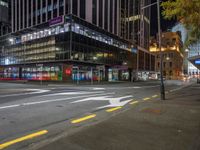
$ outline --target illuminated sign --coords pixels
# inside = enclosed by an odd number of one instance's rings
[[[54,18],[49,21],[49,26],[52,26],[56,25],[61,24],[64,22],[63,16],[59,16],[59,17]]]
[[[200,65],[200,58],[199,60],[195,60],[195,64],[198,65]]]
[[[71,68],[67,68],[65,71],[66,75],[71,75],[72,71],[71,72]]]

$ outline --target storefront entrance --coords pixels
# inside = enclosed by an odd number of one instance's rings
[[[91,66],[73,66],[72,69],[72,80],[75,82],[87,81],[92,82],[96,82],[94,81],[99,82],[105,80],[105,67],[103,66],[95,66],[97,67]]]

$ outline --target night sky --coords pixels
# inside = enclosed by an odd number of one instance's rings
[[[158,29],[157,24],[157,5],[155,5],[151,7],[151,36],[152,36],[156,35],[157,31],[157,27]],[[176,21],[177,20],[165,20],[162,15],[161,13],[161,29],[162,31],[166,31],[175,25]],[[156,2],[156,0],[152,0],[152,3]],[[162,7],[161,10],[162,12]]]

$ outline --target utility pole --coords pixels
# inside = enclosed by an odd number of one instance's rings
[[[161,41],[161,37],[162,39],[161,34],[161,30],[160,15],[160,0],[157,0],[157,8],[158,18],[157,16],[158,20],[158,34],[159,42],[158,40],[159,44],[160,59],[160,76],[161,80],[160,87],[160,96],[161,100],[165,100],[165,89],[163,79],[163,57],[161,47],[162,42]]]

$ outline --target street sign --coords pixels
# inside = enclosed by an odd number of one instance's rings
[[[195,64],[198,65],[200,65],[200,58],[199,60],[195,60]]]

